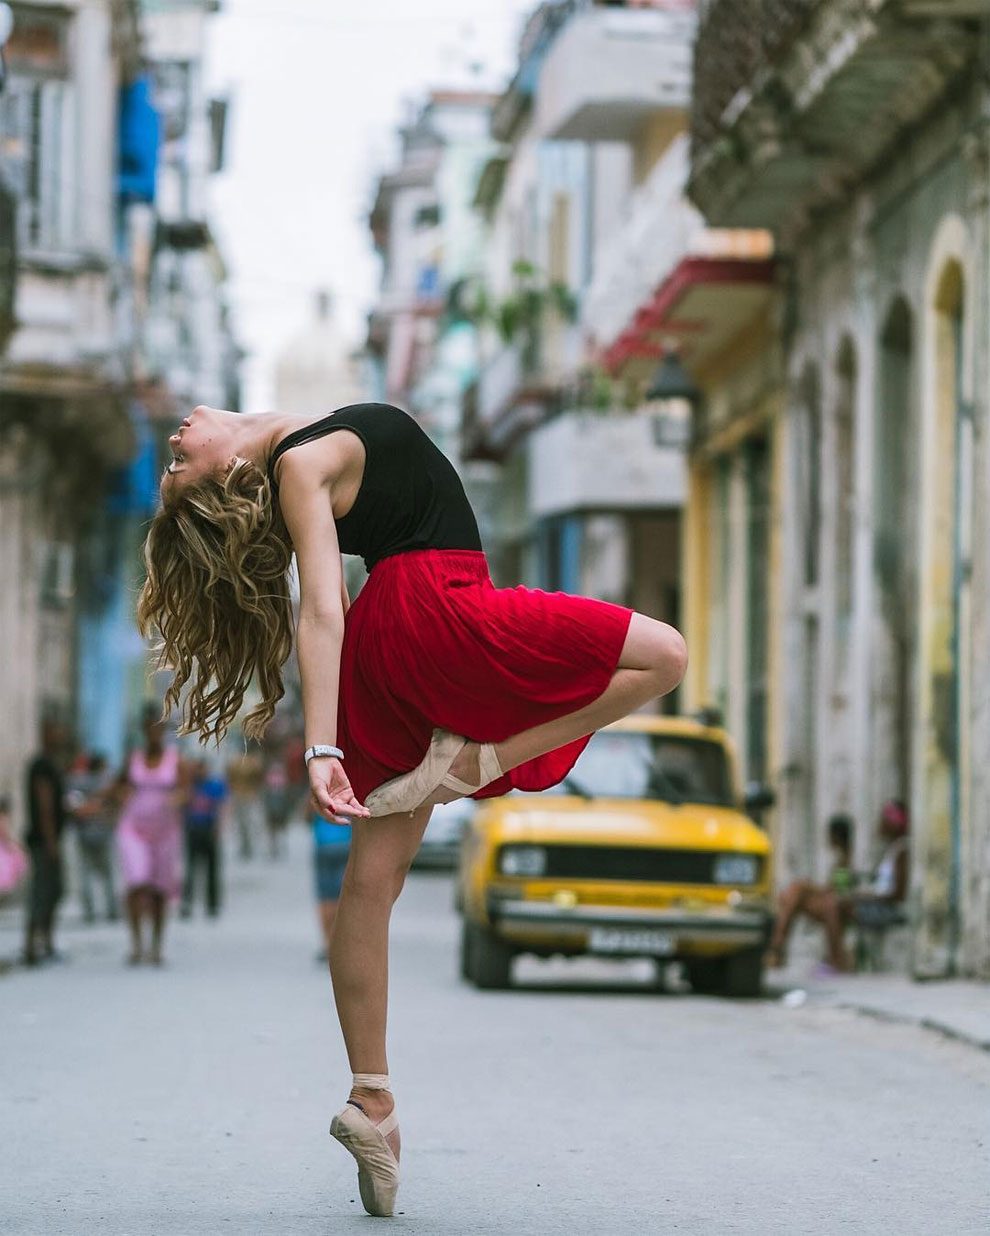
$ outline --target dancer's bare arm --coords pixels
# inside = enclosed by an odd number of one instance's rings
[[[334,473],[327,470],[325,457],[316,458],[298,450],[282,459],[280,482],[280,505],[295,552],[300,584],[300,603],[297,630],[297,653],[301,677],[306,745],[337,743],[337,716],[341,650],[344,628],[342,566],[332,508]],[[328,818],[368,814],[354,797],[343,766],[336,759],[322,758],[309,761],[309,781],[317,807]]]

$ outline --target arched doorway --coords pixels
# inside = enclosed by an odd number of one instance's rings
[[[811,361],[804,367],[797,385],[790,456],[795,513],[792,606],[792,644],[795,670],[800,676],[791,709],[791,779],[788,796],[788,865],[793,871],[816,871],[820,844],[819,798],[821,781],[819,773],[821,667],[820,600],[822,533],[822,388],[819,367]]]
[[[856,412],[857,360],[855,345],[847,335],[840,344],[836,364],[836,396],[834,408],[833,444],[835,464],[833,475],[834,545],[834,676],[841,693],[845,695],[849,689],[848,676],[853,606],[856,509]]]
[[[875,594],[873,633],[871,643],[871,716],[873,777],[868,799],[873,819],[882,802],[892,797],[911,802],[914,699],[912,673],[917,651],[917,530],[919,518],[918,495],[918,412],[914,395],[917,383],[914,353],[914,325],[911,311],[904,297],[896,299],[889,311],[880,335],[877,398],[875,402],[873,440],[873,574]]]

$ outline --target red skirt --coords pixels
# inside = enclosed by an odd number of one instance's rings
[[[629,609],[597,600],[518,587],[495,589],[482,551],[423,550],[390,556],[377,564],[347,614],[342,652],[338,735],[351,783],[359,802],[382,783],[419,765],[425,754],[436,726],[480,742],[499,742],[529,728],[579,710],[603,694],[616,669],[632,615]],[[513,787],[533,791],[551,787],[567,774],[588,742],[587,736],[519,766],[475,795],[477,799],[504,794]]]

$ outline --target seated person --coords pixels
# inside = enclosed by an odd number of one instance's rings
[[[878,830],[884,846],[867,884],[857,888],[849,866],[851,834],[851,821],[846,817],[833,817],[829,824],[830,842],[836,850],[837,858],[829,887],[816,886],[809,881],[794,882],[780,897],[780,910],[771,940],[768,962],[771,966],[783,966],[788,935],[799,912],[823,924],[826,938],[826,967],[842,972],[851,968],[844,942],[845,929],[851,923],[867,926],[887,927],[903,920],[902,904],[908,892],[908,814],[905,805],[897,800],[890,800],[881,807]],[[845,848],[835,846],[845,835]],[[833,825],[841,821],[833,837]]]
[[[793,925],[800,914],[822,924],[826,935],[828,963],[841,969],[844,957],[841,899],[848,895],[853,883],[851,860],[853,823],[849,815],[837,814],[828,820],[828,842],[834,856],[828,884],[820,885],[806,879],[792,882],[780,895],[778,912],[768,952],[768,965],[775,969],[786,965],[786,948]]]
[[[846,920],[866,927],[887,927],[904,921],[903,905],[908,891],[908,813],[905,804],[898,800],[889,800],[881,809],[878,830],[884,844],[880,857],[872,873],[868,884],[854,892],[845,905]]]

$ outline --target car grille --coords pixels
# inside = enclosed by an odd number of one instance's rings
[[[704,851],[586,846],[552,845],[546,847],[546,870],[543,878],[610,880],[695,884],[714,884],[714,864],[720,853],[713,851]]]

